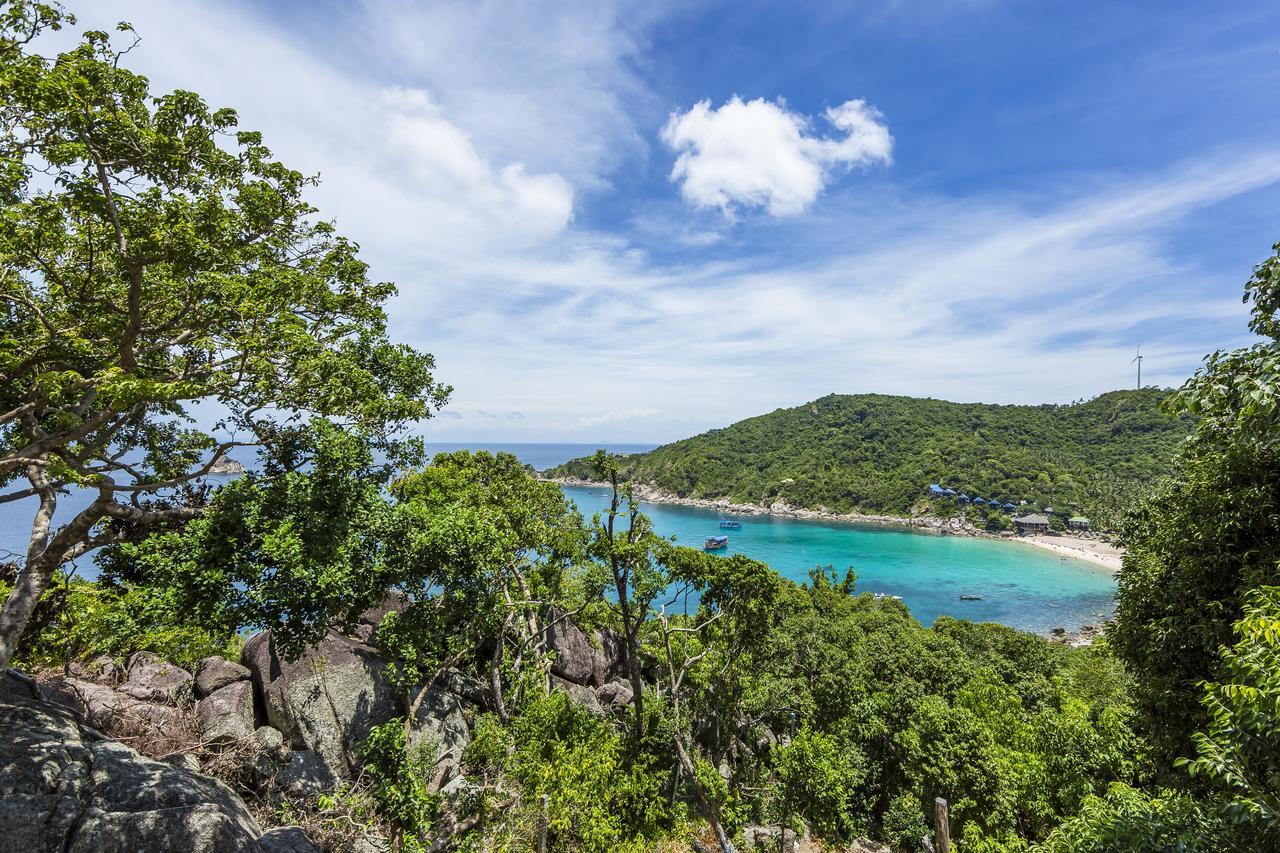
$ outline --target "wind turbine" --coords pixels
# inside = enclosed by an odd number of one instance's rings
[[[1137,363],[1137,388],[1139,391],[1142,387],[1141,380],[1141,370],[1143,357],[1140,351],[1140,347],[1139,345],[1135,358],[1131,360],[1131,364]]]

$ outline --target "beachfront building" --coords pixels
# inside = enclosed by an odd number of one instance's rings
[[[1014,522],[1020,533],[1042,533],[1049,531],[1049,519],[1042,515],[1032,514],[1015,518]]]
[[[1090,521],[1087,517],[1081,516],[1074,516],[1069,519],[1067,523],[1069,528],[1076,530],[1090,530]]]

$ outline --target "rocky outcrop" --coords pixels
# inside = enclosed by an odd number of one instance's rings
[[[136,652],[128,659],[128,679],[118,688],[119,692],[142,701],[157,703],[175,703],[190,692],[193,681],[191,673],[149,652]]]
[[[194,686],[196,698],[201,699],[231,684],[242,681],[247,681],[250,677],[250,672],[246,667],[217,656],[203,658],[197,663],[194,673]]]
[[[625,651],[621,640],[610,632],[593,631],[590,637],[561,612],[553,611],[550,615],[546,633],[548,647],[554,654],[555,658],[551,668],[552,673],[570,682],[595,687],[603,686],[612,678],[624,672]]]
[[[267,722],[280,731],[294,749],[311,751],[333,779],[354,778],[361,766],[355,750],[375,726],[397,717],[399,703],[384,674],[384,664],[373,648],[333,632],[294,662],[286,661],[277,649],[270,631],[257,634],[244,644],[243,659],[262,700]]]
[[[170,764],[145,758],[130,748],[82,727],[71,710],[8,690],[0,698],[0,835],[5,849],[36,853],[132,853],[143,850],[180,850],[186,853],[230,853],[234,851],[258,851],[259,828],[243,802],[223,784]]]
[[[374,649],[357,640],[332,632],[318,645],[291,663],[280,656],[268,631],[246,642],[243,658],[262,703],[267,722],[281,733],[291,748],[275,781],[282,789],[295,794],[312,794],[333,788],[342,780],[355,778],[361,770],[358,747],[375,726],[401,717],[401,699],[386,680],[383,661]],[[421,704],[411,726],[410,747],[424,746],[433,751],[432,790],[439,790],[459,775],[463,752],[472,740],[467,708],[479,706],[486,692],[480,682],[452,669],[445,672]]]
[[[209,744],[230,744],[253,737],[255,730],[255,714],[252,684],[247,681],[236,681],[212,692],[196,704],[196,716],[202,742]]]
[[[44,689],[50,700],[76,713],[78,717],[92,727],[106,731],[137,731],[141,729],[162,729],[177,722],[177,713],[174,707],[143,701],[107,686],[75,678],[68,678],[45,684]]]
[[[258,841],[259,846],[263,853],[323,853],[322,849],[311,841],[300,827],[291,826],[274,828],[262,834]]]

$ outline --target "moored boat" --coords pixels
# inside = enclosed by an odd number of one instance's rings
[[[710,551],[721,550],[727,548],[729,541],[729,537],[722,535],[708,537],[704,542],[704,550]]]
[[[719,523],[720,528],[725,529],[741,529],[742,525],[740,521],[725,519],[721,519]]]

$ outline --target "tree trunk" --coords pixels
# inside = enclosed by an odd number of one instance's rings
[[[695,766],[683,742],[682,736],[677,732],[674,738],[674,743],[680,763],[694,791],[696,798],[713,830],[722,853],[736,853],[736,849],[723,827],[719,819],[718,810],[707,796],[698,779]]]
[[[34,561],[28,561],[18,576],[14,587],[0,612],[0,673],[8,668],[17,651],[19,641],[40,599],[51,582],[57,562],[45,554]]]

